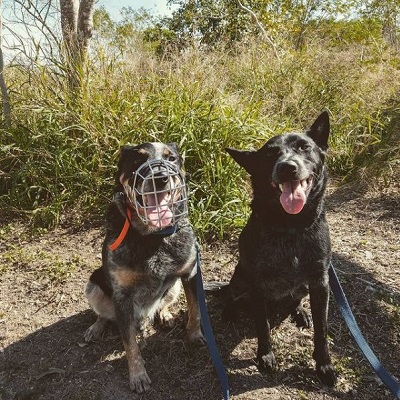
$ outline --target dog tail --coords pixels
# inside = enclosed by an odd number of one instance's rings
[[[247,291],[244,291],[238,295],[233,297],[232,289],[229,282],[214,281],[204,282],[204,289],[206,293],[216,297],[223,303],[223,307],[222,316],[223,320],[233,322],[237,319],[238,311],[245,310],[249,303],[249,295]],[[250,311],[247,311],[248,314]]]
[[[217,281],[212,281],[208,282],[204,282],[204,290],[206,293],[210,293],[211,295],[215,295],[219,297],[227,297],[230,293],[229,282]]]

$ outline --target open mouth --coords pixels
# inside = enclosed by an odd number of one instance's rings
[[[276,187],[278,186],[281,192],[280,198],[280,202],[285,211],[289,214],[297,214],[301,212],[303,208],[306,203],[308,194],[312,186],[312,176],[310,175],[307,179],[299,180],[294,180],[283,182],[278,184],[274,182],[272,186]]]
[[[171,209],[172,199],[172,195],[170,191],[165,191],[163,192],[151,193],[143,195],[143,207],[148,221],[150,225],[160,228],[166,227],[172,224],[173,220],[173,212]]]
[[[162,159],[154,159],[146,162],[139,167],[133,174],[133,181],[126,189],[128,194],[131,198],[131,203],[141,221],[147,226],[155,228],[162,229],[176,224],[179,219],[186,216],[188,212],[187,203],[187,195],[184,176],[174,164]]]

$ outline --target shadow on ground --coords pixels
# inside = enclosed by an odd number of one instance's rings
[[[88,345],[83,342],[83,334],[96,318],[91,310],[79,312],[75,313],[53,324],[46,326],[7,346],[0,353],[0,400],[68,399],[73,400],[97,399],[192,400],[217,400],[222,398],[218,381],[206,348],[188,344],[185,338],[185,313],[178,313],[177,326],[171,331],[156,329],[147,338],[142,353],[153,385],[151,390],[142,396],[133,395],[129,390],[127,366],[118,332],[114,329],[108,328],[102,341]],[[258,399],[344,399],[381,400],[393,398],[378,381],[353,341],[333,299],[330,306],[329,331],[333,360],[339,375],[337,387],[330,389],[320,384],[315,376],[312,359],[312,330],[300,331],[288,320],[273,332],[274,350],[280,369],[273,375],[260,375],[254,363],[256,343],[252,321],[243,312],[236,323],[227,323],[221,319],[222,301],[215,297],[207,297],[209,314],[222,357],[227,370],[233,399],[243,400]],[[340,280],[359,325],[370,345],[388,370],[399,377],[400,353],[400,293],[395,274],[389,275],[395,279],[390,285],[378,279],[375,269],[342,250],[340,242],[332,257]],[[363,200],[364,192],[347,188],[337,190],[327,198],[328,211],[336,220],[331,229],[336,237],[343,237],[353,230],[354,221],[346,222],[346,228],[340,222],[349,215],[360,219],[357,230],[365,223],[382,223],[380,230],[400,225],[400,198],[384,192],[378,199]],[[205,249],[203,253],[203,274],[205,280],[229,280],[237,258],[236,243],[230,243],[224,248]],[[381,262],[379,268],[399,268],[398,260],[390,259],[387,267]],[[63,286],[66,295],[76,285],[72,282]],[[87,279],[88,271],[73,279],[83,282]],[[357,241],[349,237],[350,248]],[[86,307],[82,299],[79,304],[80,310]],[[387,257],[385,248],[380,257]],[[370,242],[376,239],[372,231]],[[340,209],[346,203],[346,212]],[[28,323],[32,316],[26,315]],[[49,303],[49,314],[53,311]]]
[[[102,341],[88,345],[83,342],[83,332],[94,320],[94,313],[88,310],[65,319],[35,332],[21,340],[7,347],[1,355],[1,378],[2,388],[0,392],[1,399],[111,399],[206,399],[218,398],[219,388],[213,376],[213,371],[205,348],[189,344],[185,339],[185,334],[182,322],[171,332],[156,331],[146,339],[142,353],[146,363],[146,367],[153,383],[153,388],[143,396],[135,396],[129,391],[127,367],[120,338],[115,327],[109,326]]]
[[[255,354],[257,345],[254,336],[253,322],[246,314],[241,313],[238,321],[225,326],[221,318],[221,300],[209,299],[209,310],[215,333],[221,344],[220,348],[227,367],[230,373],[230,381],[233,394],[238,395],[261,388],[283,388],[290,393],[303,393],[305,398],[313,398],[316,391],[333,398],[344,399],[387,399],[393,397],[377,378],[355,343],[339,311],[332,294],[331,296],[329,322],[329,331],[333,360],[339,376],[338,386],[333,389],[321,385],[315,375],[312,359],[312,331],[299,331],[288,320],[273,332],[274,350],[279,366],[279,371],[270,377],[259,374],[255,366]],[[386,368],[396,377],[400,379],[400,292],[380,281],[362,265],[338,253],[333,253],[333,261],[342,285],[357,321],[366,339]],[[391,212],[391,220],[396,217],[396,213],[392,213],[393,199],[388,197],[388,208],[379,210],[384,217]],[[374,207],[373,201],[369,206]]]

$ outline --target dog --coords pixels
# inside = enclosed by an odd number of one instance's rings
[[[181,158],[176,143],[143,143],[136,146],[125,145],[121,149],[116,180],[114,199],[108,210],[106,233],[102,249],[102,265],[90,275],[85,291],[89,304],[98,316],[96,322],[85,332],[85,340],[89,342],[100,338],[108,321],[115,321],[120,331],[128,363],[130,389],[138,394],[150,389],[151,381],[146,371],[136,338],[146,320],[158,315],[162,324],[171,327],[174,322],[169,307],[176,301],[181,289],[182,282],[187,301],[188,311],[187,331],[190,340],[203,342],[204,338],[200,326],[200,317],[196,294],[196,237],[187,217],[187,202],[186,187]]]
[[[324,193],[327,182],[327,168],[324,164],[330,128],[329,115],[325,110],[315,121],[309,129],[301,133],[288,133],[272,137],[258,150],[243,151],[230,148],[226,149],[230,156],[250,174],[253,192],[250,217],[239,237],[239,260],[228,286],[230,294],[224,312],[225,317],[232,318],[239,305],[239,299],[247,297],[250,305],[255,323],[258,343],[257,354],[258,369],[262,372],[272,372],[277,366],[271,343],[271,329],[291,315],[298,326],[311,327],[311,320],[302,305],[302,299],[309,293],[314,331],[314,348],[313,357],[316,363],[316,372],[323,384],[333,386],[336,381],[336,374],[330,358],[327,342],[327,321],[329,294],[328,271],[331,258],[331,249],[329,231],[324,208]]]

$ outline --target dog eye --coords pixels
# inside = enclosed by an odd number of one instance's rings
[[[300,151],[307,151],[311,150],[311,145],[307,143],[304,143],[300,145],[299,148]]]

